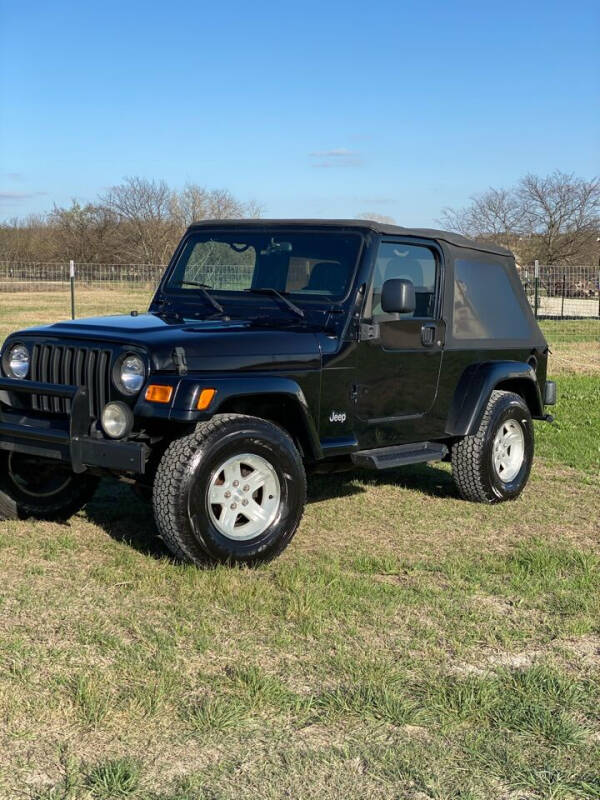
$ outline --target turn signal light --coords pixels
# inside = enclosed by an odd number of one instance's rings
[[[150,385],[147,389],[145,396],[146,401],[160,403],[169,403],[173,394],[173,387],[168,385]]]
[[[197,410],[203,411],[207,409],[212,401],[216,393],[216,390],[212,388],[208,388],[201,391],[197,402]]]

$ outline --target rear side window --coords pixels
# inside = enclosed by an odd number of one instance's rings
[[[530,334],[529,324],[506,271],[503,266],[497,263],[463,259],[455,262],[453,334],[455,339],[527,339]]]

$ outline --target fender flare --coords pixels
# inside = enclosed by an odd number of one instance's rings
[[[301,428],[303,441],[309,451],[307,455],[316,460],[323,457],[322,450],[314,418],[304,393],[298,383],[292,379],[281,376],[250,375],[228,376],[203,374],[201,377],[192,374],[179,378],[170,377],[165,379],[155,376],[151,382],[173,385],[174,389],[172,403],[167,407],[145,401],[142,394],[134,410],[136,416],[160,418],[175,422],[192,423],[204,421],[221,412],[227,402],[241,398],[257,397],[262,400],[272,397],[279,398],[289,404],[297,414],[293,420],[295,429]],[[214,388],[217,392],[207,411],[200,411],[196,408],[200,392],[206,388]]]
[[[488,361],[471,365],[465,369],[456,387],[449,411],[445,431],[450,436],[463,436],[476,434],[492,391],[499,386],[523,395],[534,418],[540,418],[543,414],[543,402],[535,371],[528,363],[513,361]]]

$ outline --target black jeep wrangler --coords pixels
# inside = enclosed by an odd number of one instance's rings
[[[517,498],[528,480],[534,452],[533,419],[551,419],[543,407],[555,402],[555,384],[546,379],[548,346],[533,317],[509,251],[440,231],[404,228],[363,221],[235,221],[207,221],[192,225],[182,239],[146,313],[76,320],[11,334],[2,347],[0,387],[0,518],[66,518],[89,501],[100,475],[113,475],[137,485],[140,495],[151,494],[159,533],[176,557],[197,563],[213,560],[252,562],[273,557],[289,543],[299,524],[306,498],[306,471],[343,469],[353,465],[378,469],[449,459],[460,495],[469,500],[490,503]]]

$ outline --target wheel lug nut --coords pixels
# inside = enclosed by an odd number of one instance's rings
[[[239,482],[238,480],[234,480],[233,482],[233,486],[237,488],[239,486]]]
[[[231,493],[230,491],[226,491],[224,495],[226,499],[231,497]]]
[[[245,498],[242,502],[243,507],[244,506],[247,506],[249,503],[250,502],[246,499]]]
[[[231,504],[230,508],[233,510],[235,510],[237,508],[237,504],[235,502]]]
[[[245,485],[243,488],[244,493],[245,492],[248,492],[250,488],[249,485]]]

